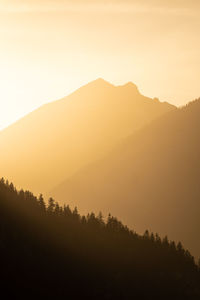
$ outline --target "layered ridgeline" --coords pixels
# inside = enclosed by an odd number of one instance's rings
[[[46,205],[42,196],[38,198],[28,191],[17,191],[13,185],[0,180],[0,227],[1,283],[1,294],[5,292],[8,298],[25,298],[39,297],[59,299],[163,299],[200,299],[200,270],[190,253],[183,248],[180,242],[176,244],[168,241],[166,236],[162,241],[158,235],[149,234],[147,230],[143,237],[130,230],[110,214],[105,222],[101,214],[96,216],[92,213],[86,217],[80,216],[76,208],[72,211],[68,206],[60,207],[51,197]]]
[[[176,108],[168,103],[161,103],[156,99],[151,99],[140,94],[137,88],[133,83],[129,83],[123,86],[115,86],[101,79],[99,79],[82,87],[67,97],[43,106],[25,117],[0,133],[0,157],[1,175],[15,182],[17,186],[32,189],[35,193],[48,191],[82,167],[93,161],[98,159],[104,155],[109,151],[118,143],[120,139],[128,136],[138,129],[149,123],[156,118]]]
[[[128,138],[105,158],[96,163],[90,165],[60,185],[54,190],[53,195],[59,201],[67,201],[79,206],[80,210],[101,210],[106,213],[111,211],[130,226],[135,228],[139,232],[143,232],[145,228],[149,228],[153,231],[158,230],[162,234],[168,234],[173,239],[177,240],[181,239],[186,247],[190,249],[193,255],[200,256],[200,243],[199,237],[200,220],[199,216],[200,208],[200,114],[200,100],[196,100],[185,107],[176,110],[156,120],[132,136]]]

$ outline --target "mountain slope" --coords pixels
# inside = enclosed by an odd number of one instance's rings
[[[17,186],[28,188],[37,193],[47,191],[85,165],[101,157],[113,148],[120,139],[126,137],[164,113],[176,108],[168,103],[161,103],[155,99],[153,100],[140,94],[137,88],[133,83],[129,83],[123,86],[114,86],[102,79],[98,79],[82,87],[67,97],[43,106],[25,117],[0,133],[0,158],[1,174],[10,180],[15,181]]]
[[[57,200],[62,201],[66,199],[74,205],[78,205],[81,211],[90,210],[107,212],[111,211],[128,225],[135,228],[139,232],[143,232],[147,227],[154,231],[158,230],[162,234],[169,234],[170,238],[177,240],[181,239],[186,247],[190,249],[196,256],[200,256],[200,241],[196,238],[199,234],[200,220],[199,222],[200,201],[200,99],[185,107],[172,112],[156,120],[146,127],[127,139],[104,159],[85,168],[57,187],[52,194]]]
[[[195,263],[191,254],[182,247],[181,243],[176,244],[166,239],[161,240],[159,236],[147,233],[141,236],[130,230],[114,217],[109,216],[105,222],[99,214],[98,218],[93,214],[88,214],[87,217],[79,215],[77,209],[71,211],[69,207],[61,207],[50,198],[46,206],[42,197],[36,197],[29,191],[17,191],[13,185],[0,180],[0,254],[2,258],[0,279],[1,283],[1,293],[12,299],[30,299],[34,298],[55,299],[109,299],[113,300],[140,299],[199,299],[200,293],[200,270]]]

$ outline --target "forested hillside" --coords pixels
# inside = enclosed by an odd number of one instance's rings
[[[72,210],[67,206],[61,207],[51,197],[46,204],[41,194],[37,199],[31,192],[21,190],[17,191],[15,187],[2,179],[0,183],[0,244],[1,266],[1,293],[6,292],[7,298],[11,297],[25,296],[29,300],[32,296],[59,299],[120,299],[200,299],[200,271],[189,252],[184,249],[180,242],[176,244],[165,237],[162,241],[158,234],[154,234],[147,231],[141,236],[130,230],[114,217],[110,215],[105,220],[100,213],[97,217],[92,212],[86,216],[80,216],[76,208]]]

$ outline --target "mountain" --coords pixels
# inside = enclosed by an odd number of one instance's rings
[[[70,204],[77,205],[81,211],[89,210],[100,211],[107,213],[111,211],[124,222],[141,233],[147,228],[153,231],[159,230],[162,235],[168,234],[170,238],[183,241],[184,245],[196,256],[200,257],[200,241],[195,238],[199,235],[200,221],[199,216],[200,206],[200,100],[196,100],[188,105],[164,115],[126,139],[108,155],[103,159],[84,168],[76,174],[55,188],[52,194],[56,199],[63,202],[67,199]]]
[[[17,186],[31,189],[36,193],[48,191],[82,167],[104,156],[109,151],[123,138],[128,136],[140,128],[149,123],[156,118],[176,108],[168,103],[161,103],[156,99],[151,99],[140,94],[137,88],[133,83],[129,83],[122,86],[114,86],[102,79],[98,79],[82,87],[70,95],[60,100],[45,105],[26,116],[0,133],[0,157],[1,175],[15,182]]]
[[[30,299],[34,298],[55,299],[108,299],[115,300],[138,299],[162,299],[166,300],[177,299],[200,299],[200,268],[195,264],[194,259],[188,251],[183,248],[181,243],[170,242],[166,237],[162,239],[157,235],[151,234],[147,231],[142,236],[130,230],[114,217],[109,215],[107,220],[103,220],[101,215],[96,216],[92,213],[82,217],[75,208],[72,212],[69,206],[61,207],[50,198],[48,204],[44,202],[42,195],[36,197],[29,191],[17,191],[13,185],[0,179],[0,239],[1,271],[0,277],[1,283],[1,293],[6,295],[7,299]]]

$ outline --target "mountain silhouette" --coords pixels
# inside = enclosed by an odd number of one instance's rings
[[[63,202],[67,199],[69,203],[79,206],[80,211],[91,210],[97,211],[101,210],[106,213],[110,211],[131,227],[135,228],[138,232],[142,232],[147,228],[153,231],[159,230],[162,235],[168,234],[170,238],[183,241],[184,245],[198,258],[200,254],[200,241],[198,240],[200,223],[199,215],[200,209],[200,186],[199,182],[200,176],[200,100],[196,100],[186,106],[173,111],[157,119],[147,126],[126,139],[108,155],[103,159],[84,168],[76,174],[55,188],[52,194],[58,200]]]
[[[155,99],[152,99],[141,95],[136,86],[132,83],[128,83],[122,86],[115,86],[102,79],[97,79],[79,89],[65,98],[45,105],[34,111],[6,129],[0,132],[0,158],[1,174],[10,180],[14,181],[17,187],[22,187],[33,190],[36,193],[48,191],[61,182],[89,163],[99,159],[107,153],[122,139],[130,135],[156,118],[176,108],[168,103],[162,103]]]

